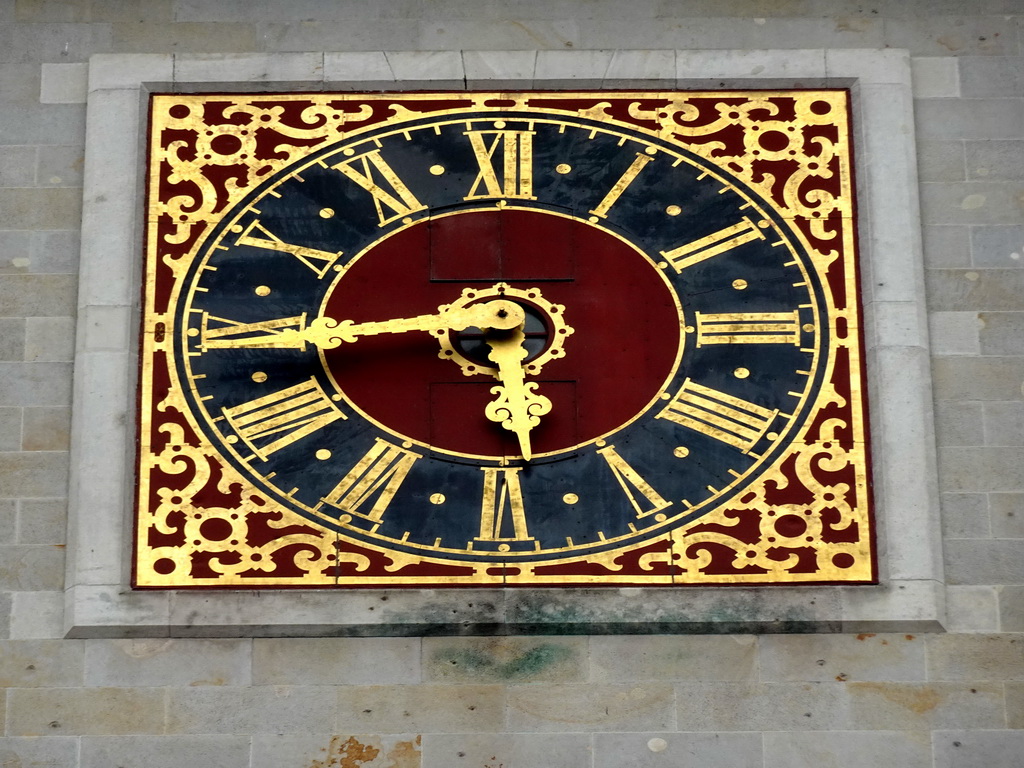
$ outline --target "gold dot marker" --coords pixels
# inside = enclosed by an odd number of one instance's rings
[[[555,168],[556,172],[563,175],[569,173],[572,169],[570,165],[565,163],[560,163]]]
[[[436,164],[430,167],[429,171],[432,175],[439,176],[444,174],[446,169],[442,165]]]
[[[238,437],[234,435],[230,435],[225,438],[225,439],[227,443],[232,444],[237,442],[238,441]]]
[[[765,219],[762,220],[758,222],[758,226],[763,229],[767,229],[770,225],[770,221]]]
[[[443,504],[446,500],[445,494],[440,493],[433,493],[429,498],[430,503],[435,505],[439,505]]]
[[[748,284],[746,280],[742,279],[737,279],[732,282],[732,287],[737,290],[743,290],[747,288]]]
[[[338,401],[342,400],[342,396],[339,394],[335,394],[331,396],[332,401]]]
[[[251,380],[256,383],[262,383],[268,380],[268,376],[265,372],[259,371],[255,371],[251,376]]]
[[[503,120],[498,120],[494,122],[494,127],[498,129],[502,129],[506,127],[506,122]]]
[[[563,502],[568,505],[572,505],[576,504],[579,500],[578,494],[570,493],[566,493],[562,498]]]
[[[667,515],[663,513],[660,513],[655,515],[655,520],[658,522],[663,522],[667,519]]]
[[[191,328],[187,330],[187,335],[191,337],[194,337],[199,335],[199,330],[195,328]]]
[[[676,216],[680,215],[682,210],[680,206],[676,205],[669,205],[665,210],[666,214],[670,216]]]
[[[684,458],[688,456],[690,452],[688,448],[684,446],[678,446],[673,450],[673,455],[678,458]]]
[[[326,207],[319,211],[319,215],[321,218],[328,219],[335,215],[334,209]]]
[[[597,223],[599,219],[598,218],[597,216],[589,216],[588,219],[589,223]]]
[[[231,232],[237,233],[242,232],[243,228],[241,225],[234,225],[230,227]]]
[[[598,439],[595,443],[598,447],[603,447],[606,445],[606,441],[602,439]]]
[[[813,332],[815,328],[813,324],[808,323],[803,325],[802,328],[805,332]]]
[[[331,451],[327,449],[318,449],[315,454],[316,458],[320,460],[325,460],[329,459],[332,455]]]
[[[743,379],[749,377],[750,373],[748,369],[741,367],[734,369],[733,373],[736,378]]]
[[[271,290],[268,286],[262,285],[255,288],[255,294],[262,297],[268,296],[271,292]]]
[[[651,155],[655,155],[657,151],[657,149],[653,146],[647,146],[645,149],[646,154]]]
[[[779,435],[777,432],[770,432],[766,434],[766,438],[770,440],[774,440],[778,439]]]
[[[349,156],[353,155],[356,151],[352,148],[346,148],[342,151],[344,155]]]

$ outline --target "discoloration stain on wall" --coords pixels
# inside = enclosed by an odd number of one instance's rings
[[[308,768],[419,768],[421,761],[421,736],[392,742],[389,749],[385,741],[391,742],[394,737],[367,736],[350,736],[334,735],[331,739],[324,758],[312,761]]]
[[[555,665],[565,661],[572,655],[572,651],[565,646],[551,643],[543,643],[523,649],[505,649],[496,644],[476,648],[454,647],[439,650],[434,657],[435,662],[457,668],[461,674],[476,677],[496,677],[501,679],[514,680],[532,677]]]
[[[905,686],[897,684],[860,682],[852,686],[859,690],[878,694],[888,700],[905,708],[910,711],[920,715],[935,709],[946,698],[932,686]]]

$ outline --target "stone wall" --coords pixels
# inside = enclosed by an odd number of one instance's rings
[[[1018,0],[839,2],[832,0],[631,0],[524,0],[513,5],[475,0],[291,0],[0,0],[0,531],[0,715],[0,765],[321,768],[336,766],[472,768],[670,766],[1019,766],[1024,759],[1024,481],[1024,8]],[[948,615],[945,634],[424,638],[63,640],[64,537],[85,110],[85,68],[52,66],[86,62],[92,53],[196,53],[334,50],[805,48],[907,48],[912,56],[942,506]]]

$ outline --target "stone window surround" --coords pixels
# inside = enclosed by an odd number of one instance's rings
[[[84,196],[71,458],[69,547],[64,623],[68,637],[395,635],[933,631],[943,629],[944,593],[909,55],[899,50],[813,50],[518,51],[214,54],[101,54],[89,62]],[[284,590],[202,590],[134,591],[130,588],[138,321],[142,244],[145,122],[149,92],[375,90],[772,88],[849,87],[852,94],[870,422],[880,582],[878,586]]]

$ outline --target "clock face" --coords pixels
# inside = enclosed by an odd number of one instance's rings
[[[294,536],[335,541],[334,554],[308,545],[285,571],[317,572],[338,583],[358,583],[358,557],[422,566],[441,583],[525,582],[554,583],[581,563],[634,561],[664,550],[669,575],[681,533],[750,502],[766,480],[820,433],[833,390],[838,328],[850,318],[835,311],[835,288],[793,216],[732,171],[660,132],[583,110],[513,99],[483,109],[478,102],[419,112],[400,108],[391,117],[348,129],[286,163],[268,164],[257,182],[209,217],[156,303],[166,302],[158,347],[166,354],[167,386],[194,439],[180,438],[181,450],[202,444],[215,476],[191,510],[195,535],[236,547],[200,561],[173,556],[152,560],[156,573],[213,574],[240,562],[254,538],[252,519],[291,520]],[[791,503],[765,513],[787,544],[813,531],[808,512]],[[236,157],[258,133],[235,121],[230,131],[209,131],[208,146]],[[172,506],[184,495],[171,484],[157,495]],[[248,572],[260,573],[260,558],[252,554]],[[367,583],[423,583],[398,577]]]

